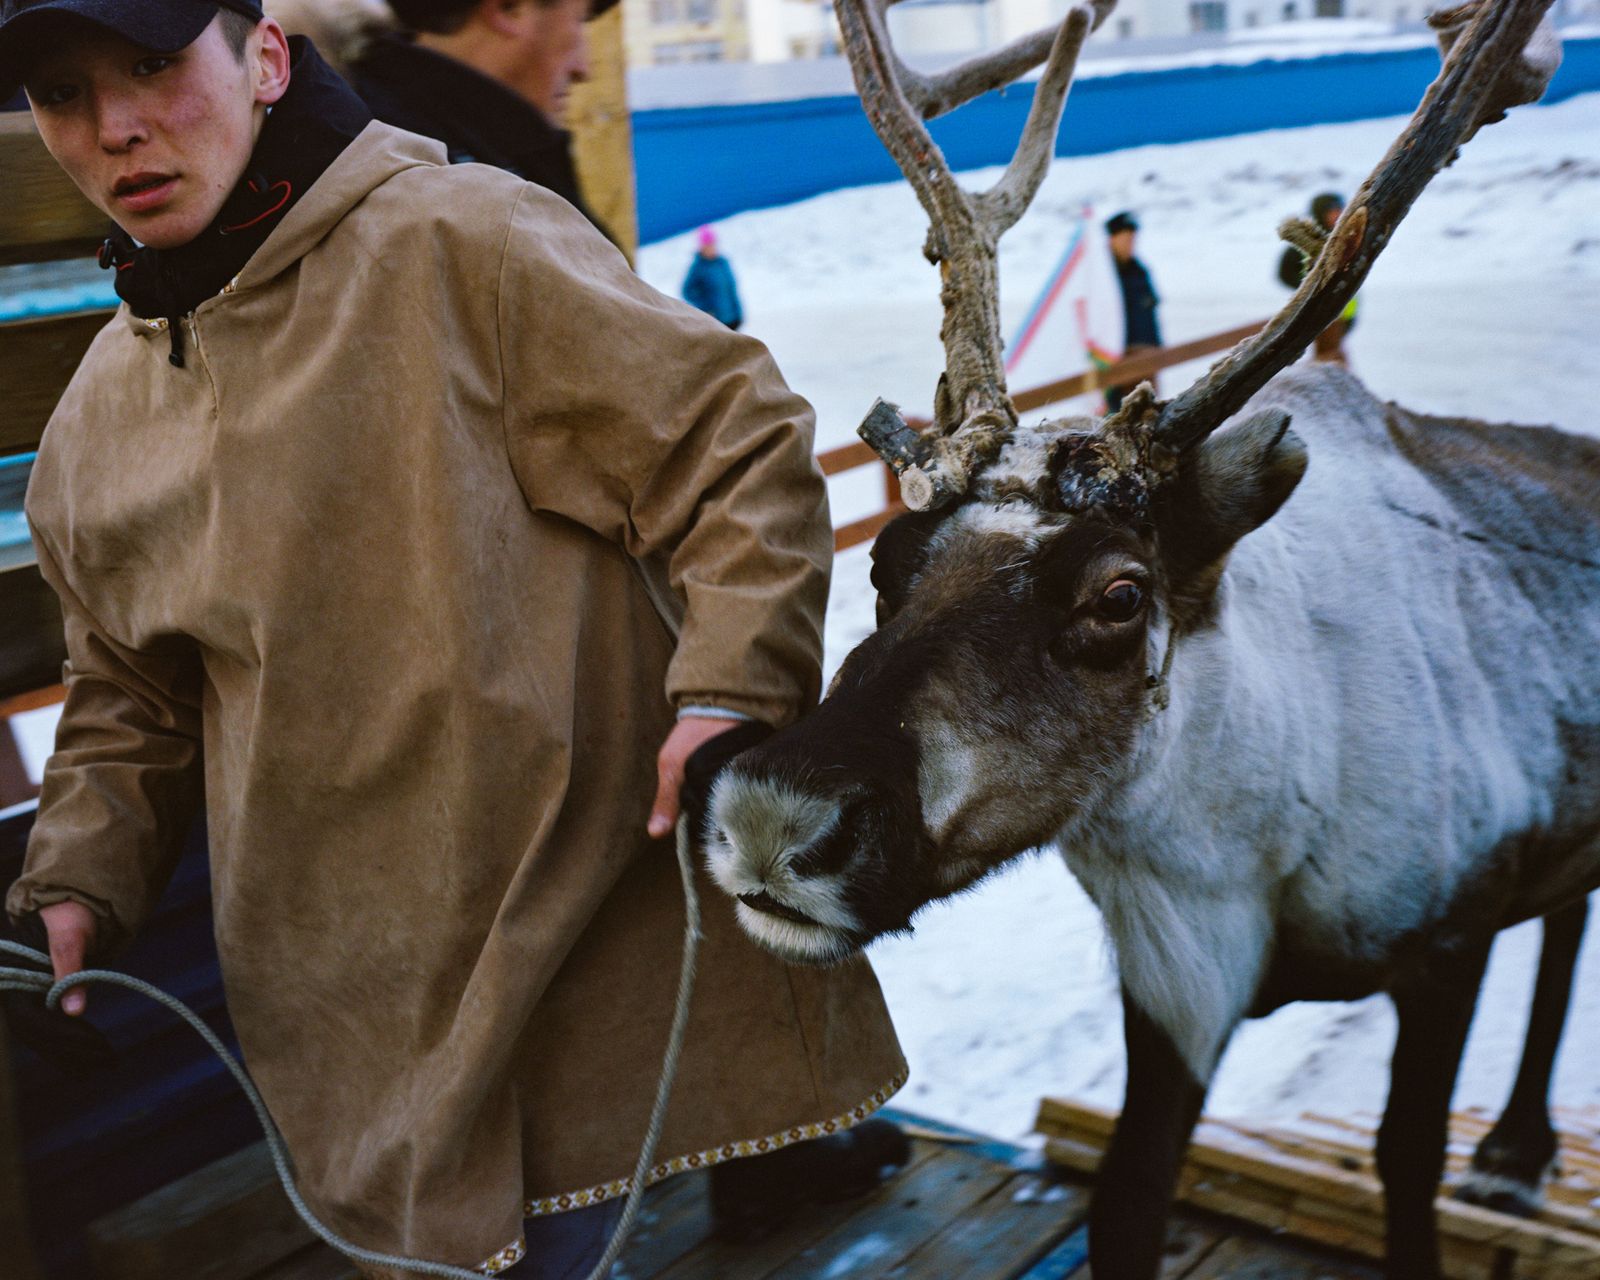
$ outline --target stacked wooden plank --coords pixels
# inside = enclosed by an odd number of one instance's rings
[[[100,1280],[167,1280],[178,1275],[188,1280],[356,1280],[357,1268],[321,1245],[300,1221],[278,1183],[265,1143],[259,1143],[187,1176],[93,1222],[87,1231],[92,1272]]]
[[[1292,1125],[1249,1125],[1205,1117],[1197,1128],[1180,1179],[1178,1197],[1186,1203],[1311,1241],[1381,1258],[1383,1250],[1382,1194],[1372,1160],[1378,1117],[1365,1115],[1346,1120],[1308,1114]],[[1494,1119],[1476,1108],[1452,1116],[1446,1185],[1438,1202],[1444,1269],[1450,1280],[1596,1280],[1600,1275],[1600,1107],[1554,1113],[1561,1141],[1559,1173],[1547,1189],[1547,1205],[1536,1219],[1522,1219],[1450,1199],[1449,1186],[1465,1169],[1476,1144]],[[1112,1111],[1048,1097],[1042,1101],[1037,1127],[1046,1137],[1046,1153],[1054,1162],[1088,1174],[1097,1170],[1117,1118]]]

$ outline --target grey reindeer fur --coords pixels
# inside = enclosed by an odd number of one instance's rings
[[[1317,365],[1280,375],[1249,407],[1287,410],[1311,457],[1305,480],[1276,516],[1236,546],[1219,586],[1215,621],[1176,641],[1167,709],[1149,720],[1101,803],[1089,807],[1057,837],[1069,865],[1104,913],[1128,991],[1170,1036],[1200,1081],[1208,1080],[1231,1029],[1252,1004],[1277,940],[1291,934],[1298,953],[1383,986],[1402,946],[1419,932],[1482,929],[1485,913],[1503,912],[1506,923],[1543,914],[1600,881],[1600,445],[1563,439],[1560,448],[1589,467],[1588,506],[1576,510],[1540,497],[1533,483],[1452,496],[1396,449],[1391,423],[1426,449],[1431,426],[1377,401],[1348,372]]]
[[[879,705],[872,680],[847,688],[846,670],[809,731],[805,722],[734,763],[714,788],[708,864],[754,940],[797,961],[834,962],[883,930],[860,915],[850,882],[913,870],[913,858],[847,832],[864,784],[843,777],[830,737],[862,719],[895,718],[914,755],[916,820],[937,872],[921,901],[962,890],[1035,842],[1022,836],[1056,814],[1054,842],[1106,920],[1127,1002],[1163,1036],[1202,1094],[1237,1023],[1290,1001],[1415,993],[1460,957],[1481,956],[1500,927],[1571,908],[1600,884],[1600,443],[1555,431],[1427,418],[1379,401],[1345,370],[1310,364],[1281,373],[1191,459],[1223,521],[1242,531],[1203,602],[1176,607],[1172,590],[1153,603],[1142,646],[1144,708],[1120,740],[1064,739],[1043,713],[1027,714],[1026,668],[977,680],[965,644],[976,593],[914,618],[912,635],[937,632],[936,660],[898,674],[896,700]],[[962,572],[1027,600],[1029,567],[1084,519],[1048,501],[1052,448],[1097,426],[1084,419],[1022,427],[930,538],[922,580],[935,594]],[[1425,1109],[1386,1117],[1395,1142],[1432,1141]],[[812,922],[783,919],[750,903],[764,892]],[[1507,1191],[1491,1167],[1467,1191],[1482,1198]],[[1454,989],[1468,1017],[1476,978],[1468,963]],[[1515,1186],[1524,1207],[1537,1197],[1537,1167]],[[1154,1275],[1100,1261],[1110,1277]],[[1432,1275],[1405,1261],[1390,1276]]]
[[[1161,1267],[1161,1230],[1183,1148],[1222,1050],[1240,1020],[1294,1000],[1392,995],[1400,1027],[1376,1161],[1385,1186],[1389,1280],[1440,1280],[1433,1199],[1443,1167],[1445,1113],[1490,942],[1501,927],[1542,915],[1547,939],[1527,1049],[1510,1106],[1477,1152],[1471,1198],[1527,1203],[1554,1148],[1544,1104],[1588,893],[1600,884],[1600,444],[1554,431],[1428,418],[1380,402],[1345,371],[1319,366],[1283,370],[1347,301],[1426,182],[1477,128],[1539,93],[1558,57],[1541,0],[1477,1],[1435,21],[1451,54],[1412,120],[1357,192],[1287,308],[1170,403],[1140,387],[1112,417],[1025,424],[976,402],[1004,391],[950,337],[998,342],[979,289],[943,254],[947,356],[934,438],[919,447],[890,410],[875,411],[862,434],[893,462],[909,507],[873,547],[881,627],[847,658],[820,710],[735,761],[714,788],[707,861],[753,939],[794,961],[836,962],[1036,844],[1055,843],[1104,916],[1122,978],[1129,1065],[1127,1100],[1090,1209],[1090,1261],[1099,1280],[1154,1280]],[[869,115],[915,186],[950,177],[883,79],[882,0],[843,0],[846,38]],[[962,224],[939,200],[925,199],[936,239]],[[1100,7],[1070,16],[1056,49],[1080,37]]]
[[[1145,662],[1168,705],[1145,716],[1129,749],[1104,762],[1054,841],[1105,917],[1128,992],[1167,1034],[1202,1083],[1284,947],[1346,979],[1354,995],[1383,988],[1416,935],[1482,930],[1546,913],[1600,882],[1600,445],[1544,429],[1498,427],[1573,476],[1578,502],[1555,500],[1532,475],[1487,474],[1476,486],[1442,484],[1425,450],[1446,444],[1444,465],[1463,469],[1504,462],[1470,459],[1474,428],[1421,418],[1377,401],[1350,373],[1320,365],[1287,370],[1255,397],[1239,421],[1280,409],[1310,456],[1305,476],[1279,512],[1232,549],[1205,620],[1176,636],[1170,615],[1154,619]],[[964,714],[958,689],[917,697],[910,728],[921,749],[919,791],[924,823],[937,843],[949,829],[984,830],[986,806],[1025,806],[1048,785],[1006,765],[1019,790],[996,789],[985,735]],[[767,884],[825,823],[802,788],[769,789],[729,772],[713,800],[720,834],[708,853],[713,871],[730,892],[748,891],[752,858]],[[932,555],[957,558],[978,541],[1014,543],[1017,557],[1031,555],[1061,521],[1016,496],[1041,480],[1052,427],[1020,431],[937,535]],[[751,935],[801,958],[829,959],[834,949],[756,912],[742,913]],[[842,907],[799,877],[811,916],[840,922]],[[962,887],[1020,848],[950,870],[948,889]],[[1212,468],[1224,467],[1238,432],[1226,427],[1208,443]],[[801,835],[785,853],[755,827],[763,829]]]

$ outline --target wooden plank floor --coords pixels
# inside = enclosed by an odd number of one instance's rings
[[[712,1239],[705,1172],[681,1176],[649,1192],[636,1232],[616,1272],[616,1280],[1090,1280],[1085,1226],[1089,1185],[1047,1167],[1033,1154],[1008,1145],[953,1133],[956,1142],[916,1138],[912,1165],[864,1199],[805,1208],[774,1234],[755,1244],[731,1245]],[[1272,1240],[1218,1218],[1183,1211],[1174,1221],[1162,1280],[1379,1280],[1379,1272],[1369,1264]],[[318,1246],[262,1275],[261,1280],[354,1280],[355,1271]],[[916,1117],[898,1116],[921,1129],[941,1130]]]

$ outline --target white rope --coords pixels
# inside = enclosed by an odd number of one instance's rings
[[[317,1218],[296,1188],[285,1144],[261,1097],[240,1063],[202,1019],[182,1002],[146,982],[118,971],[85,970],[55,982],[49,957],[33,949],[0,939],[0,949],[44,970],[0,966],[0,989],[42,993],[47,1007],[55,1011],[64,992],[75,987],[98,984],[119,986],[143,995],[164,1006],[188,1023],[215,1053],[242,1088],[262,1128],[282,1186],[299,1217],[316,1236],[354,1262],[454,1280],[483,1280],[484,1271],[366,1250],[340,1237]],[[621,1252],[636,1221],[655,1154],[683,1046],[696,971],[700,933],[700,906],[695,884],[687,816],[680,816],[677,828],[677,852],[685,900],[685,928],[677,999],[661,1075],[639,1158],[632,1177],[626,1205],[605,1252],[587,1280],[604,1280]]]

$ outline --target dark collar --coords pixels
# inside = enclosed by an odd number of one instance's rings
[[[291,79],[289,88],[267,117],[243,178],[212,223],[190,243],[165,251],[137,246],[125,233],[115,232],[102,250],[101,265],[116,268],[115,287],[136,316],[168,319],[172,337],[172,363],[183,365],[181,317],[227,286],[295,204],[371,120],[371,113],[303,37],[291,40]]]
[[[385,35],[373,41],[352,71],[352,83],[379,120],[444,142],[452,163],[478,162],[498,167],[557,193],[595,220],[582,201],[571,156],[571,134],[553,124],[544,113],[509,88],[460,61],[418,45],[403,36]]]

